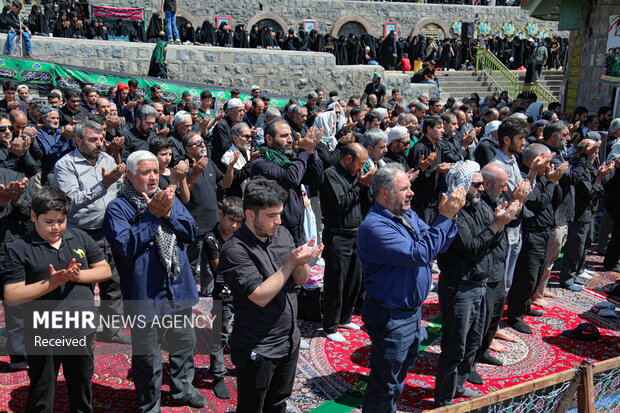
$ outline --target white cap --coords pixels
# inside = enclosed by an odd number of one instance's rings
[[[251,86],[251,91],[253,91],[257,89],[261,89],[260,86],[256,85],[252,85],[254,86]]]
[[[388,145],[392,143],[393,141],[402,139],[406,137],[410,136],[409,133],[408,129],[402,126],[395,126],[389,130],[387,143]]]
[[[241,100],[237,98],[232,98],[234,99],[230,99],[227,104],[227,108],[230,109],[241,107],[244,107],[245,109],[245,103],[241,101]]]
[[[493,132],[497,131],[502,122],[498,120],[496,120],[488,123],[487,124],[485,127],[485,131],[484,133],[485,135],[489,135]]]

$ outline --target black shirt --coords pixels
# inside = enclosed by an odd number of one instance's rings
[[[280,226],[275,235],[262,242],[243,224],[224,245],[221,251],[218,269],[232,290],[235,316],[233,329],[230,341],[231,348],[255,352],[267,358],[281,358],[291,354],[299,347],[300,333],[296,323],[297,315],[297,297],[292,274],[287,280],[284,286],[270,302],[263,307],[259,307],[248,298],[254,290],[286,263],[295,244],[291,235],[284,226]]]
[[[585,172],[582,179],[575,185],[575,214],[574,221],[579,222],[590,222],[593,218],[593,213],[603,192],[603,186],[595,183],[598,171],[598,166],[600,166],[600,161],[596,158],[595,163],[587,164]],[[578,156],[571,159],[570,163],[573,164],[579,161]],[[607,175],[603,180],[604,183],[611,175]]]
[[[7,115],[10,111],[8,108],[8,102],[5,98],[0,100],[0,112],[7,113]],[[20,100],[17,100],[18,103],[19,101],[19,105],[17,109],[23,111],[26,115],[27,113],[27,107],[26,103]]]
[[[297,139],[297,138],[296,134],[299,133],[302,140],[304,138],[309,129],[309,127],[305,124],[300,128],[292,121],[287,121],[291,129],[291,130],[293,137],[293,141],[294,143]]]
[[[455,221],[458,228],[458,232],[451,245],[445,253],[438,255],[438,265],[441,271],[440,283],[456,284],[463,280],[476,281],[483,281],[488,279],[494,264],[492,250],[501,243],[502,231],[496,234],[490,229],[490,225],[494,222],[493,209],[481,200],[477,205],[471,203],[462,208],[456,216]]]
[[[59,111],[60,126],[64,126],[70,124],[73,120],[78,121],[82,121],[88,119],[92,114],[82,106],[80,105],[74,113],[70,111],[67,105],[64,105]]]
[[[443,181],[441,174],[434,171],[436,166],[443,162],[441,151],[436,151],[431,141],[424,135],[411,149],[408,156],[408,162],[410,166],[416,170],[420,168],[420,163],[422,155],[426,158],[435,151],[437,156],[435,162],[425,171],[420,170],[418,177],[412,182],[411,189],[415,194],[411,202],[415,206],[421,208],[430,208],[438,206],[441,195],[441,185]]]
[[[215,278],[215,283],[223,283],[224,281],[222,277],[217,275],[217,269],[212,266],[211,261],[220,259],[220,250],[226,241],[222,236],[218,228],[219,224],[218,222],[213,228],[211,232],[207,233],[204,239],[203,248],[200,254],[205,254],[210,266],[212,274],[216,275]]]
[[[218,167],[223,170],[227,169],[221,164],[221,159],[224,154],[232,145],[233,141],[231,133],[231,129],[234,124],[229,115],[227,115],[215,125],[212,134],[212,142],[213,146],[212,153],[212,158]]]
[[[500,282],[504,282],[505,265],[508,248],[508,238],[505,230],[499,233],[500,237],[496,246],[491,251],[493,258],[491,267],[489,270],[488,284]],[[496,201],[492,201],[488,196],[486,192],[482,192],[481,203],[485,203],[493,212],[497,208],[498,204]]]
[[[461,149],[461,140],[460,135],[456,134],[452,136],[448,136],[444,135],[442,139],[436,143],[436,147],[437,151],[441,153],[441,158],[444,162],[455,163],[459,161],[464,160],[468,154],[468,152]]]
[[[556,208],[555,213],[555,221],[554,226],[563,226],[573,221],[575,214],[575,186],[583,177],[586,172],[587,164],[587,155],[577,155],[575,161],[569,165],[568,169],[559,181],[559,188],[561,195],[561,199],[555,204]],[[556,170],[564,161],[562,154],[554,148],[547,145],[551,151],[555,156],[551,159],[551,164]]]
[[[386,94],[386,90],[385,86],[381,83],[375,84],[372,82],[368,84],[367,84],[364,90],[364,92],[367,96],[371,94],[375,94],[377,97],[377,102],[381,103],[383,98]]]
[[[164,5],[163,10],[165,11],[169,11],[176,12],[177,9],[176,0],[164,0]]]
[[[523,204],[526,209],[522,215],[522,227],[524,231],[545,231],[550,229],[554,224],[554,204],[553,200],[557,198],[558,193],[556,190],[556,185],[550,181],[544,176],[536,176],[536,183],[531,189],[532,193]],[[526,180],[530,171],[523,165],[521,175]]]
[[[13,241],[20,238],[34,227],[30,217],[30,205],[31,193],[33,185],[31,183],[15,206],[11,201],[4,207],[0,207],[0,261],[5,257],[6,246]],[[24,175],[13,170],[0,167],[0,184],[6,186],[13,181],[19,181],[23,179]],[[2,278],[0,278],[0,297],[2,297]]]
[[[357,229],[363,220],[361,205],[363,198],[368,196],[368,187],[358,182],[356,176],[351,176],[342,166],[339,162],[325,170],[323,182],[320,187],[320,192],[322,219],[326,228],[351,229]]]
[[[190,200],[186,205],[188,210],[198,225],[198,233],[199,237],[207,233],[219,220],[219,208],[216,195],[217,183],[225,176],[215,165],[210,159],[207,166],[198,178],[190,193]],[[193,172],[193,166],[189,171],[189,177]]]
[[[136,151],[140,150],[144,150],[149,151],[149,146],[150,140],[154,138],[156,135],[153,131],[146,135],[141,132],[136,126],[134,126],[124,133],[125,140],[123,145],[121,149],[121,158],[124,163],[130,154]]]
[[[46,241],[41,238],[35,230],[28,233],[22,238],[11,243],[8,247],[0,272],[5,284],[11,284],[25,281],[26,286],[50,278],[49,266],[51,263],[56,270],[67,269],[74,258],[83,270],[89,269],[89,264],[99,263],[105,259],[103,253],[95,241],[84,232],[78,229],[67,227],[62,237],[62,241],[58,249],[54,248]],[[41,301],[54,300],[50,305],[44,305],[45,309],[80,311],[94,311],[94,292],[93,284],[88,284],[68,282],[34,301],[24,304],[24,310],[30,308],[40,310],[43,305]],[[86,334],[94,331],[72,330],[73,337]],[[28,328],[28,321],[32,321],[32,317],[24,316]]]
[[[172,170],[169,175],[159,174],[159,188],[163,190],[164,190],[170,186],[173,175]],[[175,194],[178,198],[180,191],[180,185],[178,185],[175,190]]]
[[[474,152],[474,159],[480,166],[482,168],[492,161],[495,157],[499,149],[499,145],[497,141],[492,137],[488,138],[482,138],[479,142]]]
[[[389,149],[388,150],[383,159],[386,163],[393,162],[401,164],[405,169],[407,172],[410,168],[407,160],[403,155],[398,155],[393,152]]]
[[[412,79],[412,83],[420,83],[425,80],[426,80],[427,75],[429,77],[434,74],[434,70],[430,69],[428,66],[422,69],[421,69],[415,73]]]

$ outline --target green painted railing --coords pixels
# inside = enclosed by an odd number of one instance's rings
[[[537,82],[533,84],[520,83],[518,76],[509,70],[497,57],[487,50],[483,48],[477,49],[476,65],[476,69],[485,73],[489,78],[500,90],[508,92],[509,98],[514,99],[519,93],[534,92],[538,97],[537,101],[543,103],[545,107],[552,102],[557,102],[557,100],[550,92]]]

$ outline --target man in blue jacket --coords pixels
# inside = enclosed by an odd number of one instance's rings
[[[174,404],[202,408],[206,402],[193,386],[194,370],[193,352],[196,342],[193,326],[183,321],[192,316],[192,308],[198,301],[198,294],[184,246],[194,241],[197,233],[196,222],[171,190],[159,191],[158,159],[149,151],[135,151],[126,160],[128,181],[123,193],[109,204],[102,225],[102,232],[110,244],[119,275],[126,313],[143,321],[132,326],[132,372],[138,398],[138,412],[159,412],[161,408],[161,388],[163,372],[161,353],[162,340],[166,339],[170,354],[170,379],[171,397]],[[175,318],[174,325],[155,324],[155,320]]]
[[[430,228],[411,209],[412,192],[407,174],[401,166],[390,163],[377,171],[370,184],[376,201],[358,230],[358,254],[363,265],[364,283],[367,294],[362,310],[362,318],[371,340],[370,372],[362,412],[371,413],[391,413],[396,411],[396,404],[403,390],[407,374],[417,358],[420,343],[428,336],[420,323],[421,316],[420,307],[430,291],[432,277],[431,266],[437,254],[447,249],[458,232],[453,218],[465,203],[466,192],[462,187],[456,188],[448,199],[443,194],[439,209],[439,216]]]

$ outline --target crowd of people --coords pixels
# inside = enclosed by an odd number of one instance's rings
[[[398,37],[392,31],[383,39],[367,34],[358,35],[351,33],[334,37],[330,34],[321,34],[314,30],[308,31],[290,29],[285,33],[275,27],[254,25],[247,31],[245,24],[237,24],[234,29],[224,21],[217,27],[207,19],[197,28],[188,19],[179,24],[176,19],[177,0],[162,0],[161,12],[152,14],[148,28],[139,20],[131,21],[120,19],[114,21],[89,18],[88,3],[79,0],[65,1],[57,3],[47,0],[39,4],[34,4],[29,15],[20,26],[18,15],[22,6],[16,1],[6,5],[0,18],[0,30],[10,33],[21,30],[27,41],[27,53],[30,53],[30,35],[39,35],[70,38],[109,40],[119,38],[135,42],[149,42],[156,43],[162,40],[177,43],[242,48],[254,48],[322,52],[334,54],[337,65],[380,65],[389,70],[412,70],[401,64],[403,57],[409,61],[436,61],[438,70],[470,70],[475,59],[477,47],[483,47],[494,53],[509,69],[527,68],[529,63],[534,59],[539,48],[545,48],[548,58],[543,65],[553,69],[562,69],[567,47],[567,39],[556,37],[539,40],[511,37],[501,38],[496,35],[486,38],[481,37],[464,42],[459,38],[447,38],[439,40],[419,34],[415,36]],[[13,34],[8,42],[9,52],[13,52]]]
[[[59,364],[63,365],[71,410],[92,411],[93,340],[132,345],[132,372],[139,412],[160,411],[163,368],[160,354],[164,337],[169,345],[171,403],[201,408],[207,401],[193,386],[196,334],[188,325],[131,326],[130,337],[119,327],[72,329],[73,336],[86,338],[68,358],[67,347],[36,348],[32,320],[25,312],[53,302],[55,310],[94,311],[93,283],[99,285],[102,315],[133,314],[150,321],[163,316],[190,316],[201,295],[222,303],[222,330],[212,344],[210,360],[214,395],[222,399],[230,398],[223,352],[228,344],[236,376],[238,412],[284,411],[293,387],[299,350],[305,346],[297,326],[299,288],[309,283],[310,266],[324,259],[322,326],[327,339],[339,344],[347,340],[341,331],[361,329],[351,317],[360,313],[372,344],[363,412],[393,412],[426,334],[419,310],[432,288],[432,273],[439,273],[437,291],[444,320],[434,402],[438,406],[452,403],[455,397],[477,397],[480,393],[464,383],[483,384],[475,363],[502,364],[489,350],[501,351],[510,334],[498,328],[506,302],[509,327],[523,334],[533,334],[528,317],[543,317],[555,293],[547,286],[551,269],[563,249],[559,287],[577,293],[588,276],[585,260],[598,214],[607,214],[609,224],[599,226],[599,235],[609,233],[603,268],[619,272],[620,218],[616,204],[620,196],[620,119],[612,119],[609,106],[594,112],[580,106],[568,117],[557,102],[544,108],[535,95],[471,97],[444,103],[424,95],[405,103],[397,88],[389,96],[377,73],[360,95],[345,97],[318,89],[308,94],[306,105],[292,99],[285,108],[271,107],[258,85],[251,86],[252,99],[243,103],[236,94],[219,109],[211,93],[203,90],[198,101],[162,102],[160,88],[152,86],[149,99],[139,98],[136,80],[119,83],[112,99],[101,97],[87,83],[82,90],[53,91],[44,99],[30,99],[28,87],[7,80],[0,105],[0,235],[2,243],[0,272],[6,328],[4,334],[12,370],[28,369],[30,381],[26,410],[52,410]]]

